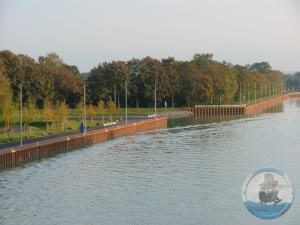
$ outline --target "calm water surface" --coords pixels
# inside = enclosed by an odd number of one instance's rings
[[[300,225],[300,202],[297,195],[300,191],[300,100],[289,100],[284,103],[283,112],[263,114],[253,117],[230,120],[222,118],[215,120],[205,121],[197,119],[174,119],[169,122],[169,128],[127,136],[79,150],[63,154],[21,167],[0,172],[0,224],[22,225],[49,224],[144,224],[169,224],[238,225],[269,224]],[[294,203],[288,213],[278,219],[267,221],[252,216],[245,208],[242,202],[240,193],[244,180],[248,174],[260,167],[273,167],[284,170],[289,176],[295,186],[296,196]]]

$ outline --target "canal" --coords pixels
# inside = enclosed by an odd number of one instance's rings
[[[291,99],[284,102],[283,106],[275,107],[267,113],[255,116],[239,118],[218,117],[213,119],[203,119],[187,118],[170,120],[168,129],[144,132],[134,135],[129,135],[83,149],[58,155],[57,157],[44,159],[21,167],[0,171],[0,225],[33,224],[81,224],[171,224],[236,225],[271,224],[298,225],[300,220],[300,202],[297,198],[300,191],[300,99]],[[262,167],[275,167],[286,172],[294,184],[296,195],[294,203],[289,211],[281,217],[270,221],[258,219],[250,214],[243,205],[240,192],[245,178],[253,171]]]

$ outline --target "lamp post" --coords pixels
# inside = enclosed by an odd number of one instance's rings
[[[156,117],[156,110],[157,112],[156,105],[157,101],[156,88],[156,81],[155,84],[155,119]]]
[[[127,119],[128,115],[127,106],[127,82],[125,82],[125,108],[126,108],[125,112],[126,116],[125,114],[126,122],[126,126],[128,122],[128,117]]]
[[[256,81],[255,83],[255,104],[256,102]]]
[[[261,100],[259,101],[263,101],[262,100],[263,93],[262,95],[263,89],[262,85],[263,83],[261,81],[260,88],[261,86],[260,94],[260,98]]]
[[[20,146],[24,145],[23,144],[22,135],[22,81],[20,84]]]
[[[84,135],[86,132],[86,84],[84,81]]]
[[[242,85],[240,81],[240,105],[242,105],[242,91],[241,93],[242,89]]]
[[[250,104],[250,97],[249,86],[249,82],[248,84],[248,104]]]

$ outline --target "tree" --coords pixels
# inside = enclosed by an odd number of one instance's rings
[[[114,98],[115,108],[116,106],[120,107],[120,98],[124,103],[123,98],[124,100],[125,86],[125,82],[129,82],[129,76],[130,72],[128,67],[125,62],[121,61],[112,61],[111,63],[107,63],[107,62],[103,63],[103,76],[105,81],[104,82],[106,86],[110,91],[111,95],[109,96],[114,96]]]
[[[55,96],[54,89],[54,79],[55,69],[56,69],[51,62],[51,59],[47,57],[40,56],[38,59],[38,64],[40,73],[39,76],[39,86],[41,93],[41,98],[40,102],[38,99],[38,104],[41,108],[43,105],[45,101],[49,101],[52,103],[56,102],[55,101],[54,96]]]
[[[60,126],[61,131],[64,131],[65,124],[67,123],[68,107],[66,103],[64,102],[66,101],[62,101],[62,102],[56,104],[55,114],[56,116],[56,120]]]
[[[91,70],[87,79],[87,83],[88,97],[89,102],[90,102],[95,105],[99,102],[100,99],[104,99],[106,101],[108,100],[112,93],[111,92],[111,88],[109,88],[106,84],[106,79],[104,76],[104,69],[102,65],[98,65],[98,66],[94,68]]]
[[[20,60],[15,54],[7,50],[0,52],[0,58],[2,62],[2,73],[6,75],[9,80],[11,84],[13,100],[14,102],[18,101],[19,97],[19,91],[20,83],[23,79],[23,73],[21,65]]]
[[[30,101],[34,101],[33,103],[35,106],[38,101],[42,102],[44,98],[43,94],[41,93],[44,93],[44,89],[41,85],[40,69],[38,65],[36,64],[35,60],[29,57],[29,56],[24,55],[20,54],[22,55],[18,55],[19,60],[22,68],[23,76],[21,81],[27,83],[23,83],[23,97],[22,97],[24,104],[25,104]]]
[[[257,62],[259,63],[254,63],[250,68],[250,72],[258,71],[259,72],[264,74],[268,72],[272,69],[269,63],[267,62]]]
[[[27,104],[23,108],[23,115],[24,129],[27,133],[26,137],[27,135],[28,139],[32,134],[32,128],[31,126],[32,122],[36,121],[37,117],[37,110],[36,106],[35,101],[29,100]]]
[[[92,104],[90,104],[87,106],[87,110],[88,116],[89,116],[91,121],[93,121],[93,118],[96,114],[96,112]]]
[[[212,59],[213,59],[213,54],[205,53],[207,54],[195,54],[193,58],[193,62],[197,65],[198,68],[202,70],[206,70],[208,66],[209,66],[214,63]]]
[[[100,99],[98,103],[98,104],[97,108],[99,113],[101,114],[102,118],[102,123],[104,120],[103,115],[103,111],[105,106],[104,101]]]
[[[45,101],[43,113],[44,115],[44,119],[46,122],[46,128],[48,132],[49,130],[49,126],[53,123],[54,117],[54,111],[52,106],[50,102],[49,101]]]
[[[5,134],[7,134],[7,131],[10,127],[10,125],[13,119],[13,111],[12,96],[12,92],[6,76],[0,73],[0,105],[3,107],[0,107],[0,112],[1,118],[3,121],[5,125]]]
[[[143,92],[144,88],[144,83],[142,77],[142,64],[140,60],[134,58],[127,62],[128,67],[130,71],[130,77],[129,79],[130,83],[128,86],[128,104],[136,107],[137,109],[141,105],[141,101],[142,102],[146,103],[141,94]]]
[[[60,67],[64,65],[64,62],[63,61],[56,53],[52,52],[52,53],[47,54],[47,56],[50,60],[53,67]]]
[[[61,102],[65,101],[66,103],[72,107],[76,107],[77,104],[81,101],[83,94],[83,82],[82,78],[78,75],[74,75],[71,71],[67,70],[64,66],[60,66],[56,68],[54,76],[54,86],[55,100]]]
[[[153,59],[150,57],[146,57],[140,61],[140,69],[141,87],[139,87],[139,91],[141,91],[137,94],[142,97],[140,102],[144,103],[143,106],[150,107],[154,105],[154,98],[155,82],[156,84],[157,105],[163,105],[163,104],[165,100],[169,95],[170,84],[169,79],[166,73],[162,64],[159,60]]]
[[[106,105],[107,105],[107,107],[111,113],[115,110],[115,105],[114,101],[112,101],[111,97],[110,97]],[[111,115],[111,119],[110,119],[112,122],[112,113]]]
[[[172,108],[173,107],[175,107],[175,103],[174,96],[180,92],[181,90],[181,84],[179,75],[178,70],[178,64],[175,59],[175,58],[170,57],[167,59],[163,59],[162,62],[170,83],[170,87],[169,91],[171,95]]]

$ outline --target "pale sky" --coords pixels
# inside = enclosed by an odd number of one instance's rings
[[[148,56],[154,57],[159,59],[172,56],[179,60],[190,60],[195,53],[213,53],[216,60],[223,60],[242,65],[249,64],[260,61],[268,61],[274,69],[285,71],[300,71],[300,0],[0,0],[0,50],[8,49],[18,54],[26,54],[34,58],[54,51],[68,64],[77,65],[81,72],[87,72],[99,63],[114,60],[126,60]]]

